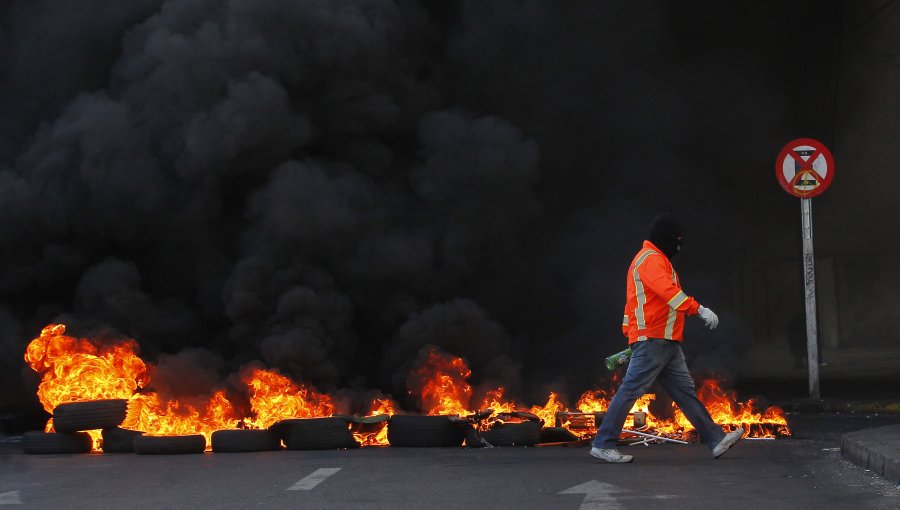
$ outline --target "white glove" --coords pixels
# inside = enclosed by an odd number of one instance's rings
[[[718,317],[711,309],[700,306],[698,311],[699,315],[705,322],[709,329],[715,329],[718,324]]]

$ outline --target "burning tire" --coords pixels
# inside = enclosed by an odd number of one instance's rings
[[[265,451],[276,450],[279,446],[279,440],[277,436],[269,430],[221,430],[213,432],[211,437],[212,451],[216,453],[232,453]]]
[[[563,427],[549,427],[541,429],[540,442],[543,443],[557,443],[577,441],[579,438],[571,432]]]
[[[110,400],[101,400],[61,404],[54,409],[53,416],[53,427],[59,432],[70,432],[99,429],[116,427],[125,420],[127,408],[127,401],[123,399],[114,399]]]
[[[446,447],[461,446],[466,435],[463,427],[454,423],[446,416],[393,415],[388,423],[388,439],[391,446],[406,447]]]
[[[481,435],[472,424],[467,423],[463,425],[457,424],[463,427],[465,438],[464,445],[468,448],[483,448],[492,446],[491,444],[485,441]]]
[[[358,448],[359,444],[354,438],[345,419],[332,417],[326,418],[314,418],[285,420],[276,424],[281,438],[284,442],[286,447],[291,450],[316,450],[350,448]]]
[[[134,437],[134,451],[138,454],[195,454],[204,452],[206,445],[205,438],[201,435],[163,436],[153,436],[142,435]]]
[[[23,440],[23,451],[27,454],[66,454],[89,453],[92,448],[92,440],[89,434],[83,432],[71,433],[48,433],[36,431],[32,431],[24,433]]]
[[[102,430],[102,449],[104,453],[134,453],[134,441],[136,437],[143,435],[143,432],[115,427],[113,428],[106,428]]]
[[[481,437],[490,444],[494,446],[532,446],[540,441],[541,437],[541,433],[542,423],[538,421],[527,421],[519,423],[496,423],[488,430],[481,433]]]

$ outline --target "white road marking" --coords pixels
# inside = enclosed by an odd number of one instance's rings
[[[311,490],[328,478],[342,469],[340,468],[320,468],[304,478],[300,480],[285,490]]]
[[[629,493],[633,491],[618,486],[597,481],[598,480],[592,480],[557,493],[560,494],[586,494],[579,510],[623,510],[624,508],[618,501],[622,499],[668,499],[680,497],[675,495],[628,495],[623,493]],[[612,494],[624,494],[621,496],[617,497]]]
[[[559,492],[558,494],[586,494],[579,510],[624,510],[612,493],[632,492],[621,487],[597,481],[598,480],[592,480]]]
[[[19,491],[11,491],[9,492],[0,493],[0,505],[19,505],[23,504],[20,496]]]

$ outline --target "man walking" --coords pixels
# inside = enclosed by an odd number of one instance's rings
[[[700,434],[701,439],[710,449],[716,459],[742,438],[744,430],[740,428],[727,434],[712,419],[706,409],[697,397],[694,382],[687,368],[681,346],[685,317],[699,315],[711,330],[718,325],[718,317],[709,309],[704,307],[683,292],[670,260],[682,249],[682,234],[679,224],[667,213],[654,218],[648,238],[631,263],[627,277],[626,303],[622,327],[633,353],[625,376],[611,402],[596,436],[590,453],[593,457],[612,463],[625,463],[633,461],[633,457],[619,452],[616,446],[624,422],[636,399],[645,394],[651,384],[657,380]]]

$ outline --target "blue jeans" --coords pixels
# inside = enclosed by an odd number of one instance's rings
[[[614,395],[593,443],[594,447],[607,449],[615,448],[625,420],[636,399],[644,395],[654,380],[658,380],[662,387],[674,401],[698,432],[703,442],[711,449],[725,437],[721,427],[714,423],[707,410],[697,397],[694,382],[687,368],[679,342],[662,339],[652,338],[645,341],[637,342],[631,346],[633,353],[625,376],[619,388]]]

